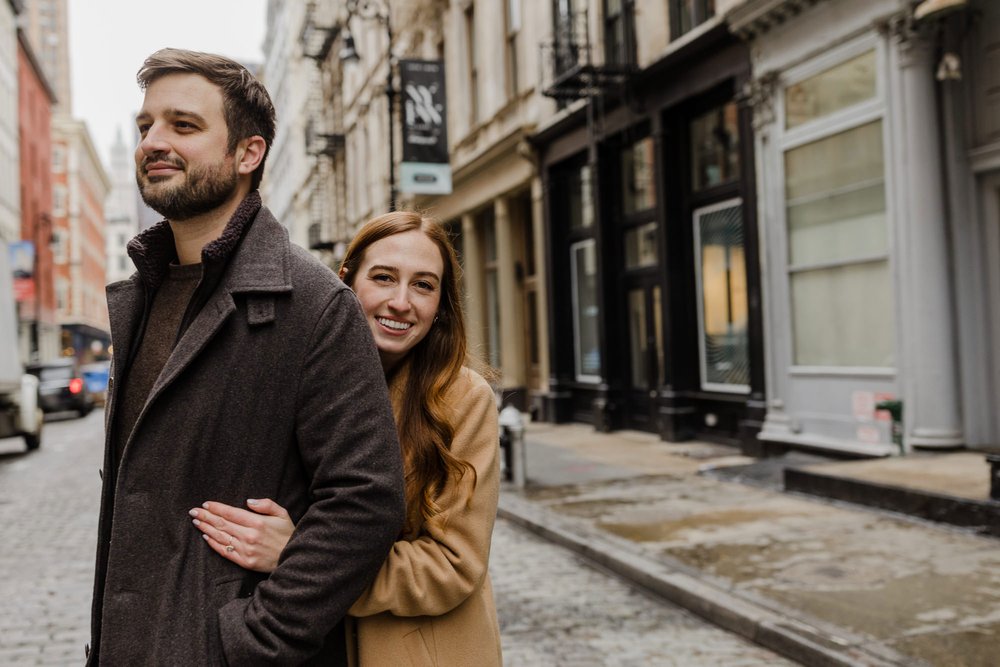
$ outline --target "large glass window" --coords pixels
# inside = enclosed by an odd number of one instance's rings
[[[785,186],[794,358],[796,365],[889,367],[894,364],[891,280],[889,268],[881,119],[785,151]]]
[[[592,187],[592,171],[589,165],[585,164],[569,173],[568,194],[569,216],[570,229],[586,229],[592,227],[595,220],[594,203]]]
[[[785,127],[790,129],[810,121],[818,119],[876,96],[876,60],[874,51],[869,51],[834,67],[787,87],[784,94],[785,110]]]
[[[671,22],[674,27],[672,31],[674,36],[678,36],[689,31],[715,14],[715,0],[671,0]]]
[[[744,226],[742,216],[742,200],[735,199],[694,211],[694,227],[699,323],[699,345],[702,387],[709,390],[749,392],[750,370],[748,322],[749,310],[747,292]]]
[[[629,65],[634,62],[633,45],[633,30],[634,0],[605,0],[604,29],[606,62],[611,65]]]
[[[599,342],[599,320],[596,244],[594,239],[587,239],[571,245],[570,250],[574,336],[575,372],[577,381],[594,382],[600,381],[601,361]]]
[[[624,214],[629,215],[652,208],[656,205],[656,195],[654,175],[655,169],[654,141],[651,137],[647,137],[626,148],[621,155],[622,193]]]
[[[516,97],[520,89],[518,50],[518,37],[521,26],[521,0],[506,0],[506,38],[507,72],[507,90],[509,98]]]
[[[738,108],[735,102],[731,101],[693,119],[690,126],[692,188],[697,191],[731,182],[740,177],[740,151],[738,117]]]

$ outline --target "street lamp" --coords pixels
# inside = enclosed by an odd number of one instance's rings
[[[387,2],[372,0],[347,0],[346,6],[348,14],[345,23],[345,31],[343,45],[339,53],[340,62],[345,64],[355,63],[360,59],[350,27],[352,17],[377,21],[384,27],[387,40],[387,73],[385,89],[389,119],[389,194],[388,211],[395,211],[397,194],[395,174],[395,97],[397,92],[394,85],[393,40],[393,33],[391,25],[390,8]]]

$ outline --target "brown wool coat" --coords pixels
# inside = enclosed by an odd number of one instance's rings
[[[454,439],[451,448],[453,455],[474,465],[477,481],[471,499],[467,501],[473,478],[467,474],[459,483],[450,485],[436,502],[444,510],[394,545],[376,578],[350,609],[357,644],[350,663],[356,667],[499,667],[502,663],[498,624],[488,570],[488,561],[499,492],[499,445],[496,401],[493,391],[481,376],[466,367],[445,398],[453,410]],[[390,388],[394,405],[403,397],[402,377],[394,378]]]
[[[244,235],[236,234],[218,281],[178,343],[154,387],[126,445],[117,475],[104,473],[94,597],[90,665],[200,665],[329,664],[328,634],[379,569],[404,519],[401,458],[385,380],[371,335],[355,295],[327,268],[288,240],[287,231],[262,207]],[[272,498],[287,508],[298,527],[270,578],[244,570],[211,551],[192,524],[187,510],[211,499],[242,507],[247,498]],[[114,352],[113,377],[124,377],[148,299],[142,276],[157,267],[158,247],[173,241],[168,227],[161,224],[137,238],[148,266],[130,280],[107,287]],[[112,382],[106,417],[112,421],[119,394]],[[114,429],[108,429],[105,471],[111,467]]]

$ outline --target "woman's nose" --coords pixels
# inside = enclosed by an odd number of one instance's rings
[[[394,289],[390,297],[388,304],[390,308],[396,311],[407,311],[410,307],[410,302],[407,295],[405,287],[401,286],[398,288]]]

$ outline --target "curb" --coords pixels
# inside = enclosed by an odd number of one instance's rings
[[[874,645],[839,628],[835,632],[824,630],[734,594],[642,555],[625,552],[596,532],[583,533],[554,513],[513,494],[504,492],[499,501],[498,515],[580,555],[632,583],[700,616],[709,622],[802,664],[820,667],[867,667],[914,666],[915,661],[881,645]]]

